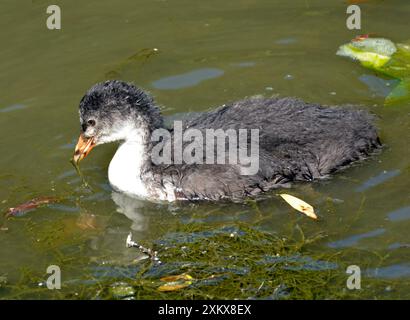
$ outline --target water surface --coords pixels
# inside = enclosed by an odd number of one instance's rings
[[[117,288],[131,290],[128,298],[382,298],[410,298],[409,246],[410,166],[409,136],[410,104],[384,108],[383,101],[389,90],[390,81],[336,55],[337,48],[358,34],[345,28],[347,1],[303,0],[292,1],[242,0],[228,3],[214,0],[195,3],[187,0],[167,1],[148,0],[92,1],[85,2],[55,1],[62,9],[62,31],[49,31],[45,25],[47,1],[39,0],[20,2],[5,0],[0,5],[4,27],[0,29],[0,202],[2,211],[38,196],[56,196],[62,199],[59,203],[41,208],[7,221],[0,232],[0,298],[87,298],[124,297]],[[332,179],[312,184],[300,184],[288,192],[314,205],[320,218],[317,222],[298,214],[273,193],[266,199],[239,204],[155,204],[128,198],[111,190],[107,180],[107,167],[116,147],[112,145],[98,146],[82,164],[82,169],[93,191],[81,188],[81,181],[68,161],[79,132],[78,104],[85,91],[96,82],[113,78],[132,81],[151,92],[166,116],[196,112],[247,96],[276,94],[296,97],[323,104],[356,104],[377,115],[380,134],[385,147],[382,153],[335,175]],[[360,33],[374,33],[398,42],[410,39],[408,24],[410,2],[403,0],[369,1],[362,4],[363,28]],[[161,276],[190,273],[197,281],[190,287],[167,294],[158,292]],[[136,241],[158,250],[163,265],[152,265],[148,259],[135,261],[140,256],[137,251],[125,248],[125,239],[131,230]],[[363,272],[362,289],[352,292],[346,289],[346,267],[352,264],[360,266]],[[48,265],[59,265],[62,271],[62,289],[50,291],[45,288]],[[319,235],[315,242],[305,241]]]

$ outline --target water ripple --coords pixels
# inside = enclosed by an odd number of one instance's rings
[[[354,191],[358,192],[362,192],[373,187],[383,183],[388,180],[399,175],[400,174],[400,170],[396,169],[396,170],[387,171],[383,171],[383,172],[376,176],[372,177],[366,181]]]
[[[395,278],[409,277],[410,275],[410,264],[408,263],[404,263],[400,264],[396,264],[384,267],[381,267],[367,270],[366,274],[371,277],[384,278],[392,279]]]
[[[359,241],[363,239],[375,237],[380,235],[384,233],[386,229],[382,228],[380,228],[369,232],[361,234],[351,236],[341,240],[336,241],[329,243],[328,244],[329,247],[336,248],[350,247],[356,245]]]
[[[403,207],[389,213],[388,214],[388,219],[392,221],[400,221],[410,219],[410,206],[406,206],[408,207]]]
[[[16,104],[14,105],[13,105],[3,108],[0,109],[0,112],[4,113],[8,112],[12,112],[12,111],[25,109],[28,107],[25,105],[20,104]]]
[[[224,71],[219,69],[213,68],[202,68],[204,69],[199,69],[186,73],[172,76],[163,78],[153,82],[152,84],[154,88],[158,89],[167,90],[174,90],[183,88],[192,87],[197,85],[201,82],[209,79],[216,78],[224,74]]]

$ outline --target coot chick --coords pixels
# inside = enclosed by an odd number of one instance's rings
[[[95,145],[111,142],[120,141],[120,145],[110,163],[108,172],[110,184],[117,190],[131,195],[154,200],[214,200],[229,199],[235,201],[280,187],[286,186],[292,181],[310,181],[326,178],[332,173],[354,162],[365,158],[381,146],[376,129],[373,123],[374,117],[365,111],[355,109],[351,106],[339,107],[324,107],[317,104],[310,104],[294,98],[271,98],[253,97],[230,103],[182,122],[183,130],[193,129],[203,134],[210,129],[238,132],[242,130],[248,130],[245,140],[246,151],[252,150],[251,143],[257,143],[257,170],[251,174],[244,172],[244,166],[240,163],[224,162],[210,163],[205,160],[205,154],[202,162],[178,162],[173,154],[171,163],[160,163],[153,158],[153,152],[158,153],[158,147],[167,145],[173,148],[181,139],[177,137],[175,128],[165,128],[159,108],[150,95],[132,84],[116,80],[95,84],[83,97],[79,106],[81,133],[73,158],[79,163]],[[168,138],[153,139],[157,132],[168,134]],[[234,152],[239,152],[245,146],[233,143]],[[228,147],[222,151],[222,159],[228,159],[229,151]],[[207,147],[208,153],[218,151],[216,146]],[[260,131],[255,136],[249,137],[249,132],[256,129]],[[185,147],[191,142],[183,140],[180,146]]]

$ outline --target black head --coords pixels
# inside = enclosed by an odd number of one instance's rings
[[[85,95],[82,99],[79,106],[81,129],[85,138],[93,138],[95,144],[100,144],[120,140],[126,140],[130,130],[136,129],[140,129],[151,132],[157,128],[162,127],[162,118],[158,107],[156,107],[152,98],[149,94],[138,88],[132,84],[117,80],[111,80],[94,85]]]

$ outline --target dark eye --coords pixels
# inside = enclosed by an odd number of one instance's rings
[[[90,120],[87,121],[87,124],[90,126],[95,126],[96,123],[95,120],[90,119]]]

